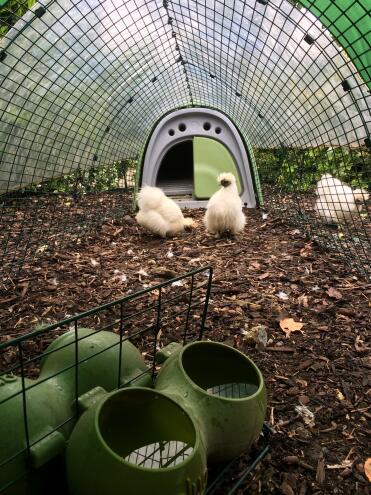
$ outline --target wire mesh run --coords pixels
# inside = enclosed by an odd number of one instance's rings
[[[124,190],[74,196],[67,194],[39,194],[5,198],[0,198],[0,220],[1,224],[0,239],[0,276],[5,278],[10,276],[15,277],[20,276],[21,272],[27,272],[28,267],[39,260],[46,253],[50,254],[71,244],[75,245],[81,244],[87,236],[96,233],[103,224],[113,222],[121,223],[124,216],[131,212],[130,192]]]
[[[131,203],[134,184],[139,177],[146,143],[156,123],[168,112],[181,107],[206,106],[224,112],[238,128],[249,148],[253,146],[264,187],[265,202],[283,216],[304,228],[327,249],[332,248],[348,260],[364,274],[369,274],[370,242],[370,209],[368,195],[370,188],[370,69],[367,56],[369,50],[367,24],[369,10],[366,0],[354,0],[341,9],[329,2],[280,0],[245,2],[167,0],[163,2],[136,0],[113,2],[105,0],[96,4],[86,1],[49,0],[39,2],[8,2],[1,10],[1,39],[0,63],[3,76],[0,88],[0,113],[3,124],[1,131],[0,200],[0,258],[7,273],[15,271],[25,262],[66,238],[78,239],[93,226],[99,225],[102,212],[100,208],[93,215],[88,198],[82,200],[75,211],[56,195],[47,199],[39,193],[52,187],[61,194],[72,180],[78,198],[85,193],[99,194],[124,186],[125,204]],[[358,200],[349,195],[345,205],[316,208],[315,186],[322,176],[329,173],[351,188],[365,191]],[[102,195],[103,203],[110,203],[110,210],[122,210],[122,203]],[[136,165],[123,175],[121,164],[128,160]],[[30,199],[29,193],[36,188],[39,194]],[[336,228],[327,222],[331,216]]]
[[[371,182],[371,151],[366,147],[350,149],[342,147],[332,148],[323,146],[318,148],[297,150],[284,148],[267,150],[257,150],[257,159],[262,163],[261,172],[263,176],[263,187],[266,206],[289,223],[307,231],[308,235],[318,243],[323,249],[332,251],[345,260],[363,276],[369,279],[371,275],[371,204],[370,200]]]

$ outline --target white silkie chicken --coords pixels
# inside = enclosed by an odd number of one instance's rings
[[[329,174],[324,174],[317,184],[316,192],[317,198],[314,208],[318,215],[328,223],[337,223],[349,220],[358,215],[362,208],[362,205],[357,204],[357,201],[367,201],[369,197],[369,193],[365,190],[359,189],[352,190],[351,188]]]
[[[138,194],[138,201],[139,211],[136,216],[137,222],[143,227],[153,233],[161,237],[172,236],[183,231],[185,227],[190,227],[194,226],[194,221],[190,218],[185,218],[179,206],[171,199],[166,196],[162,190],[156,187],[144,186]]]
[[[223,233],[228,232],[233,235],[243,230],[246,220],[245,216],[242,211],[242,202],[238,192],[235,176],[231,173],[223,173],[219,175],[217,180],[221,187],[208,201],[206,213],[204,218],[204,222],[208,231],[218,236]]]

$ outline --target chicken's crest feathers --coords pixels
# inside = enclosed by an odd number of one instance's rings
[[[230,184],[234,184],[236,183],[236,179],[234,175],[232,173],[226,172],[224,173],[222,173],[218,176],[217,181],[220,185],[223,185],[222,182],[229,182]]]

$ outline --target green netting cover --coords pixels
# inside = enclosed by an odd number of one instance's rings
[[[320,19],[323,25],[327,27],[332,34],[344,48],[358,69],[365,82],[366,82],[371,89],[371,41],[370,4],[369,0],[302,0],[301,3]]]

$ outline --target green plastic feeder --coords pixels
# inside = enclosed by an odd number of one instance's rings
[[[195,342],[187,345],[170,356],[161,369],[156,380],[156,390],[163,392],[183,406],[195,420],[199,427],[209,462],[229,461],[247,450],[259,435],[262,429],[266,411],[266,391],[262,375],[258,368],[247,356],[236,350],[223,344],[212,342]]]
[[[207,479],[206,454],[199,432],[191,416],[172,399],[161,393],[148,388],[134,387],[111,393],[88,409],[81,417],[70,437],[66,455],[69,490],[71,495],[147,495],[151,493],[165,495],[200,495],[204,493]]]
[[[88,328],[78,328],[78,335],[77,358],[79,363],[77,380],[78,384],[78,395],[84,394],[93,387],[99,386],[110,392],[122,385],[132,381],[137,385],[151,386],[151,378],[142,356],[138,349],[128,340],[122,340],[121,363],[121,376],[118,378],[120,356],[119,347],[119,336],[113,332],[103,331],[97,332]],[[71,330],[60,336],[50,344],[41,363],[40,380],[59,373],[54,379],[64,382],[64,388],[75,395],[75,367],[70,367],[75,361],[76,352],[75,337],[75,331]],[[58,350],[57,352],[47,353]]]
[[[77,331],[79,339],[76,351],[74,330],[61,335],[48,347],[41,362],[40,376],[37,380],[25,379],[25,404],[23,404],[22,379],[12,375],[0,376],[0,490],[15,480],[23,478],[7,490],[5,494],[41,493],[38,488],[40,480],[46,473],[38,474],[39,469],[64,451],[66,441],[76,422],[76,397],[95,389],[98,393],[92,394],[91,400],[101,392],[114,390],[121,384],[132,380],[137,384],[151,384],[151,377],[139,351],[128,341],[122,341],[121,362],[121,375],[119,380],[118,374],[119,366],[119,336],[114,333],[81,328]],[[30,459],[26,449],[26,425],[29,438],[30,450]],[[24,476],[32,467],[32,479]],[[75,366],[76,352],[79,364],[77,369]],[[24,415],[27,410],[27,423],[25,426]],[[78,383],[77,395],[75,388]]]

